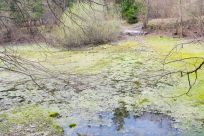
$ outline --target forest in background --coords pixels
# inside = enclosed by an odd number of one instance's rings
[[[113,0],[115,1],[107,0],[96,1],[86,0],[82,1],[78,0],[62,0],[58,1],[54,0],[49,1],[47,0],[0,0],[0,26],[1,30],[0,37],[0,43],[3,44],[7,43],[12,44],[38,41],[51,43],[55,44],[58,43],[61,45],[70,46],[94,43],[98,44],[113,41],[117,39],[118,30],[116,30],[121,24],[120,19],[127,20],[127,23],[133,24],[139,22],[137,21],[143,22],[143,28],[153,34],[154,30],[169,31],[173,36],[182,37],[188,36],[193,37],[202,37],[204,29],[203,27],[204,3],[202,0],[132,0]],[[56,33],[61,33],[58,38],[52,34],[56,29],[61,31]],[[71,42],[66,45],[64,44],[68,41],[64,41],[65,37]],[[106,31],[110,28],[114,28],[110,31]],[[102,32],[101,33],[102,29],[107,30]],[[66,32],[70,31],[71,35]],[[80,10],[76,10],[77,7]],[[64,30],[65,34],[62,34]],[[110,35],[116,35],[111,37]],[[72,37],[78,37],[77,39]]]

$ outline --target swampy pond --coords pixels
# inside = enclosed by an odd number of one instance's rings
[[[134,136],[139,135],[143,136],[162,135],[191,135],[200,136],[204,135],[204,73],[203,69],[199,70],[198,75],[198,80],[188,94],[180,96],[188,90],[188,82],[187,77],[179,78],[177,74],[170,77],[162,78],[156,75],[162,75],[163,67],[161,63],[169,52],[175,45],[186,41],[174,38],[154,36],[137,40],[133,39],[116,43],[72,49],[73,50],[58,49],[51,47],[47,47],[43,44],[39,45],[21,45],[13,47],[8,46],[12,51],[15,50],[21,57],[26,58],[37,65],[23,64],[33,75],[33,80],[28,76],[21,74],[0,69],[0,135],[5,136],[13,135],[18,136],[28,135],[33,136],[39,135],[56,136],[60,135],[69,136]],[[194,43],[183,46],[182,50],[169,57],[173,59],[189,56],[192,57],[196,56],[204,57],[203,47],[198,44]],[[165,70],[173,71],[184,67],[183,63],[174,63],[165,67]],[[198,64],[199,60],[191,60],[193,64]],[[187,67],[191,68],[194,66],[188,65]],[[196,77],[192,74],[191,79]]]

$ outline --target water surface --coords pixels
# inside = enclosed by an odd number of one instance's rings
[[[87,121],[81,120],[77,124],[77,126],[73,128],[69,128],[69,127],[65,125],[64,128],[65,132],[64,135],[67,136],[89,135],[92,136],[151,136],[155,135],[159,136],[174,135],[181,135],[181,133],[177,129],[172,127],[172,122],[173,124],[172,118],[162,114],[158,114],[145,112],[141,115],[139,116],[127,111],[124,109],[116,108],[113,114],[105,112],[106,113],[99,113],[98,115],[100,119],[101,117],[101,124],[95,125],[93,124],[89,124],[90,120],[86,122]],[[105,120],[110,120],[110,124],[103,124]],[[70,121],[66,122],[70,124]]]

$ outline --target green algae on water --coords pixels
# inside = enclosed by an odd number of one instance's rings
[[[73,122],[71,122],[68,126],[71,128],[75,127],[77,124]]]

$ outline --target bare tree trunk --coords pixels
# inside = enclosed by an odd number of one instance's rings
[[[199,25],[198,23],[199,27],[199,32],[200,36],[203,36],[203,23],[202,16],[203,4],[203,0],[198,0],[198,4],[199,14],[198,12],[199,20]]]
[[[168,11],[167,2],[166,0],[165,1],[164,0],[165,4],[164,16],[166,16],[163,18],[168,18],[167,9]]]
[[[178,32],[180,37],[183,37],[184,36],[183,31],[183,18],[182,5],[182,0],[179,0],[179,21]]]
[[[147,24],[149,19],[149,0],[144,0],[144,1],[146,5],[146,12],[145,17],[143,21],[143,26],[145,30],[147,28]]]

